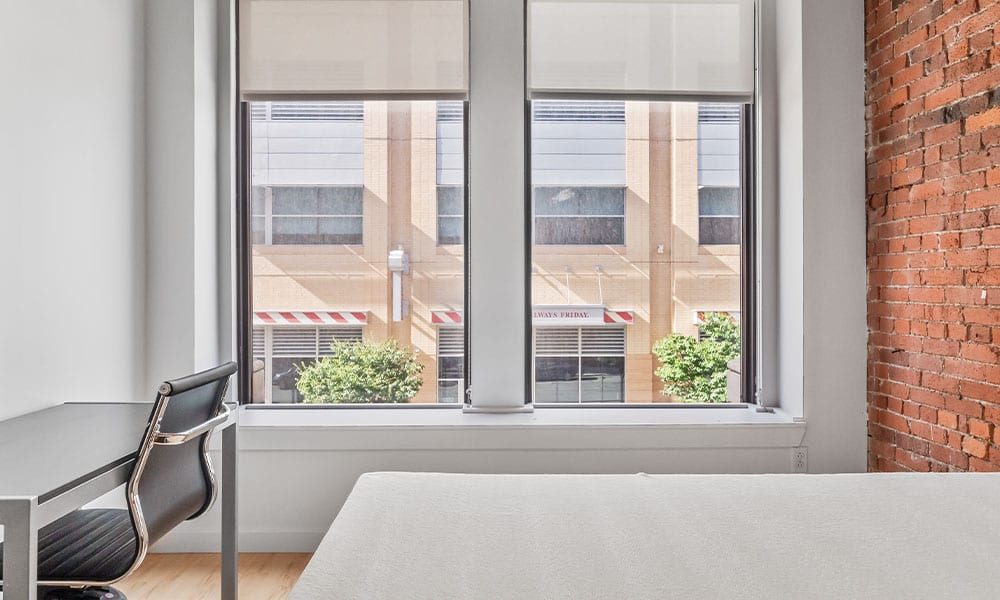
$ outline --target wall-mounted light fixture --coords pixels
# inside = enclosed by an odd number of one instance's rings
[[[389,252],[388,257],[388,268],[392,275],[392,322],[399,322],[403,320],[404,314],[404,305],[402,295],[402,274],[409,274],[409,265],[408,256],[402,246]]]

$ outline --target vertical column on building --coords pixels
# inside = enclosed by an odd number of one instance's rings
[[[649,321],[649,343],[646,351],[651,350],[656,341],[672,333],[675,308],[674,269],[673,261],[674,251],[673,239],[675,232],[673,225],[673,171],[672,167],[673,151],[672,103],[652,102],[649,106],[649,151],[648,155],[650,210],[648,224],[651,243],[649,249],[649,294],[650,298]],[[669,400],[662,393],[663,382],[654,374],[659,365],[656,358],[650,354],[652,367],[648,372],[650,376],[651,394],[650,400],[654,402]]]
[[[648,102],[625,102],[626,205],[626,229],[625,252],[629,263],[643,270],[645,277],[626,277],[630,284],[636,287],[628,293],[636,305],[628,308],[636,309],[639,317],[634,325],[628,328],[626,339],[626,359],[625,364],[626,402],[649,402],[652,391],[648,375],[652,365],[650,327],[651,323],[647,316],[651,314],[653,306],[652,284],[652,274],[649,270],[650,249],[657,242],[650,227],[646,225],[650,220],[655,200],[651,193],[650,151],[651,147]]]
[[[384,101],[365,101],[364,106],[363,163],[364,197],[363,234],[363,252],[365,261],[373,267],[371,273],[364,276],[366,295],[364,305],[370,309],[368,322],[364,332],[365,341],[374,342],[383,341],[390,338],[391,306],[391,277],[388,270],[390,196],[389,171],[389,140],[388,103]]]
[[[388,196],[387,251],[402,249],[410,260],[410,273],[401,276],[403,310],[401,322],[392,321],[393,277],[387,277],[387,287],[389,336],[405,348],[411,345],[410,327],[412,308],[407,312],[412,288],[411,282],[416,278],[419,266],[414,260],[412,242],[411,186],[411,118],[409,101],[392,101],[387,103],[388,147]]]
[[[436,101],[416,101],[410,103],[409,155],[410,239],[412,276],[410,282],[410,341],[424,367],[423,376],[424,384],[412,402],[437,402],[437,329],[432,323],[431,311],[462,298],[461,283],[456,290],[450,281],[443,280],[448,274],[450,260],[447,255],[439,257],[437,253],[437,120]]]

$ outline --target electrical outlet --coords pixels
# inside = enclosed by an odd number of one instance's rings
[[[806,447],[797,447],[792,448],[791,459],[791,471],[794,473],[806,473],[808,470],[808,456]]]

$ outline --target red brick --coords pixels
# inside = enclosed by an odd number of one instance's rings
[[[978,458],[985,458],[988,454],[988,447],[986,442],[973,437],[966,437],[962,443],[962,449],[965,453]]]
[[[1000,164],[1000,0],[867,0],[865,22],[869,117],[867,262],[869,269],[869,440],[868,465],[872,470],[899,471],[1000,470]]]
[[[966,119],[966,131],[972,132],[981,130],[992,127],[1000,126],[1000,107],[997,107],[983,113],[971,116]]]

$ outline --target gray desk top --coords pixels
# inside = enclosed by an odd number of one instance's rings
[[[37,497],[43,502],[80,482],[134,458],[150,414],[152,403],[67,403],[0,422],[0,496],[22,496]]]

